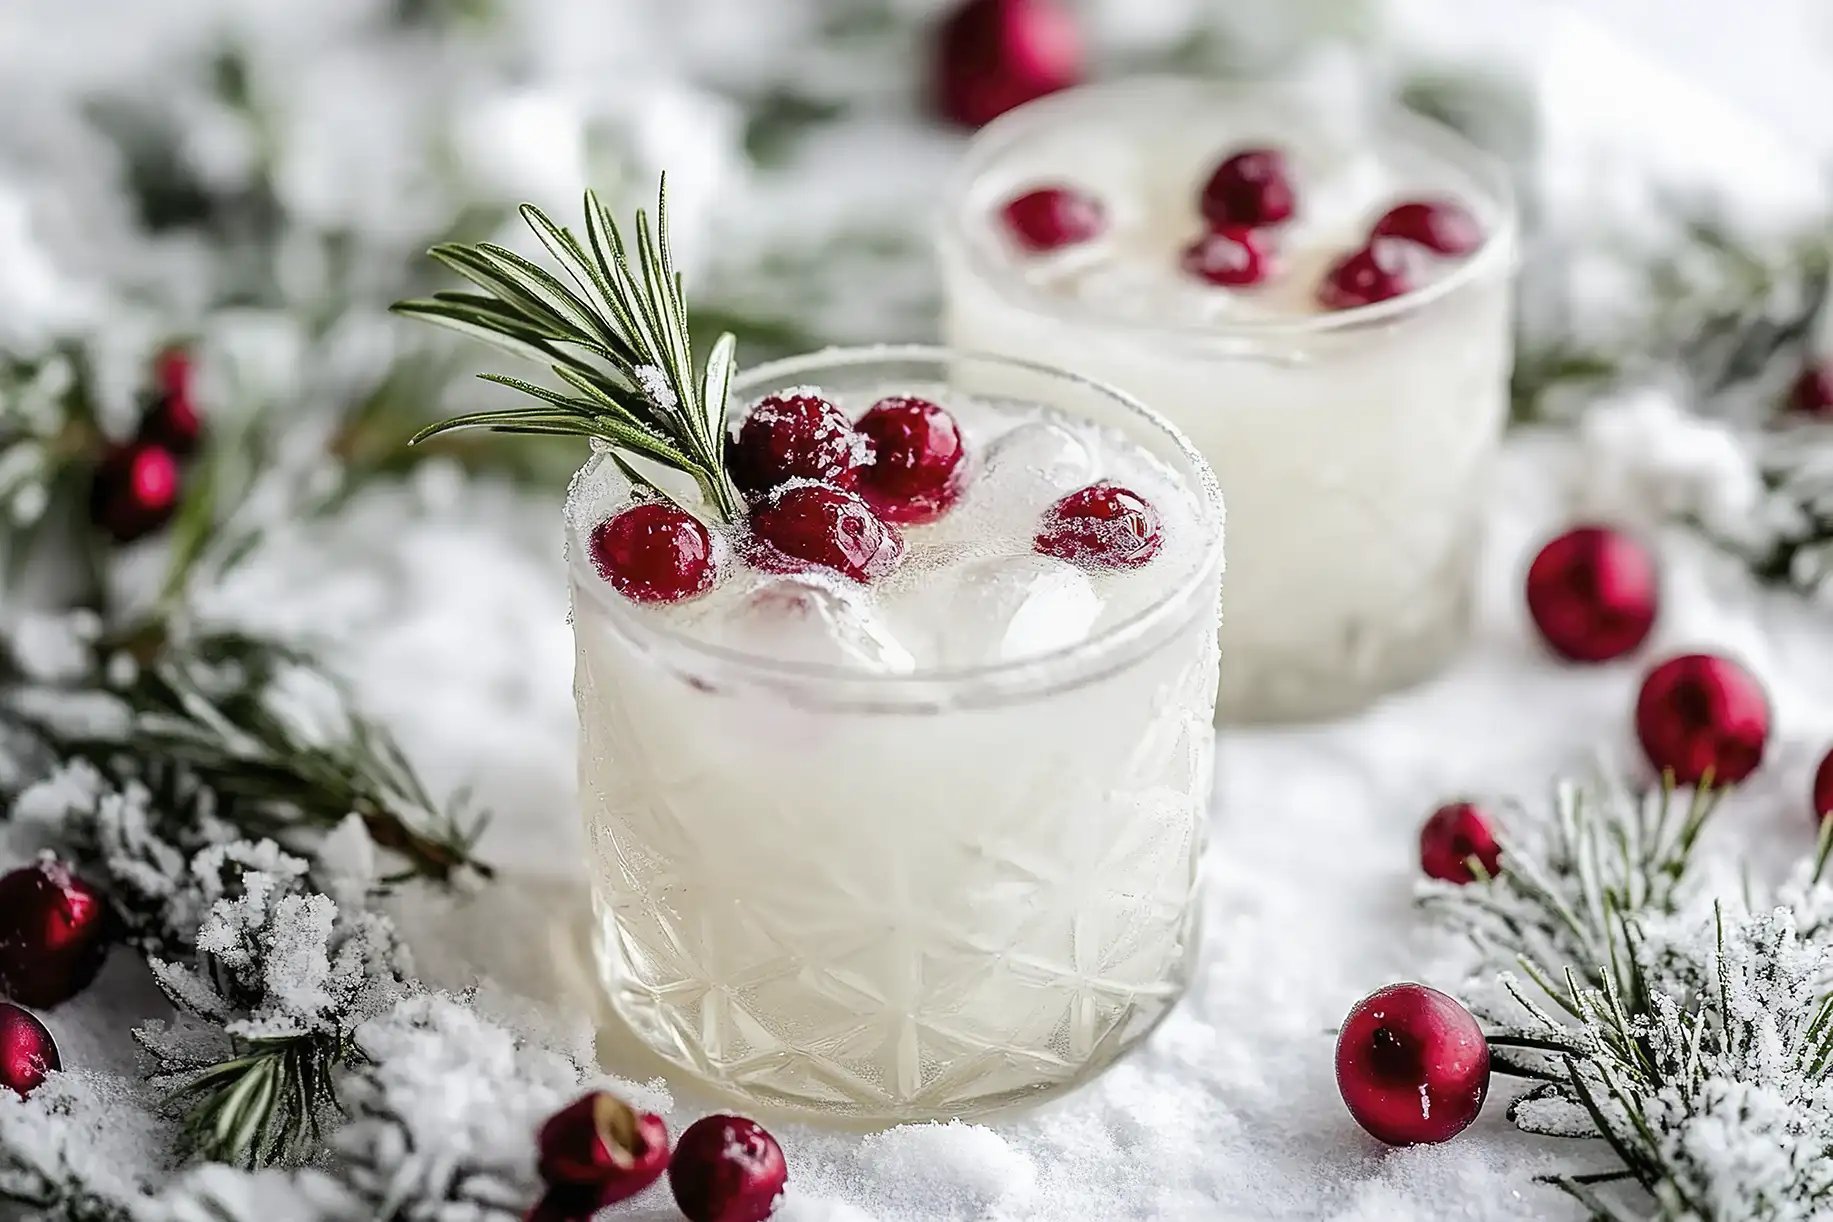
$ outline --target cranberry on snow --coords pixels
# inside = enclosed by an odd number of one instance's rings
[[[1073,13],[1058,0],[965,0],[946,18],[936,34],[932,64],[934,103],[943,116],[963,126],[978,127],[1021,104],[1079,83],[1083,72],[1082,39]]]
[[[1374,1137],[1393,1146],[1443,1142],[1458,1134],[1477,1117],[1486,1096],[1491,1067],[1488,1044],[1476,1019],[1456,999],[1420,984],[1403,983],[1384,987],[1357,1004],[1346,1017],[1336,1047],[1335,1070],[1340,1093],[1355,1121]]]
[[[13,870],[0,878],[0,993],[26,1005],[43,1008],[55,1006],[76,995],[93,980],[105,960],[110,944],[111,921],[107,903],[102,894],[59,862],[44,860]]]
[[[1480,875],[1472,866],[1473,859],[1482,876],[1495,877],[1500,871],[1500,851],[1489,818],[1473,803],[1459,802],[1444,805],[1435,810],[1422,827],[1420,835],[1420,858],[1422,871],[1433,879],[1461,884],[1476,881]]]
[[[1764,757],[1771,716],[1765,691],[1755,677],[1733,660],[1713,655],[1693,654],[1668,659],[1651,670],[1645,678],[1635,708],[1635,730],[1651,764],[1685,786],[1710,781],[1717,786],[1738,783],[1754,772]]]
[[[178,463],[172,453],[159,445],[138,442],[113,448],[98,465],[92,477],[89,508],[92,522],[121,544],[130,543],[159,529],[169,521],[177,506],[181,485]]]
[[[752,1120],[730,1115],[712,1115],[695,1122],[682,1133],[669,1168],[669,1180],[676,1202],[688,1222],[761,1222],[770,1215],[788,1177],[783,1151],[771,1135]]]
[[[1526,580],[1526,601],[1533,620],[1549,647],[1571,661],[1602,662],[1625,655],[1640,646],[1652,630],[1658,607],[1659,583],[1654,559],[1636,539],[1606,527],[1584,526],[1569,531],[1548,542],[1533,559]]]
[[[556,1113],[543,1124],[538,1135],[538,1167],[543,1180],[553,1189],[548,1206],[582,1207],[583,1215],[636,1194],[662,1176],[670,1157],[666,1124],[654,1113],[637,1111],[609,1092],[593,1091]]]
[[[61,1058],[51,1033],[36,1016],[16,1005],[0,1001],[0,1088],[9,1089],[21,1096],[27,1096],[40,1085],[48,1074],[61,1069]]]

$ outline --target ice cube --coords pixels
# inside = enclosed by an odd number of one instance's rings
[[[949,567],[919,589],[910,612],[932,641],[934,657],[943,666],[968,666],[1040,656],[1083,640],[1102,612],[1102,601],[1084,572],[1056,558],[1039,555],[1019,555],[975,559]]]
[[[713,613],[724,621],[707,629],[724,644],[747,653],[766,657],[870,672],[897,673],[912,671],[916,663],[910,651],[894,636],[864,596],[837,580],[807,574],[767,577],[742,596]]]
[[[1098,462],[1089,445],[1070,429],[1054,421],[1036,420],[1018,426],[997,438],[987,450],[980,472],[974,478],[968,496],[997,514],[1018,517],[1027,531],[1034,525],[1036,516],[1065,494],[1095,480]]]

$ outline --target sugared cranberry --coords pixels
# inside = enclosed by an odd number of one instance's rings
[[[76,995],[97,976],[110,947],[111,924],[108,906],[101,892],[57,861],[44,860],[13,870],[0,878],[0,993],[18,1002],[40,1008],[54,1007]]]
[[[186,457],[196,452],[202,436],[202,426],[195,399],[193,361],[186,349],[173,347],[160,354],[154,366],[156,395],[142,416],[137,436],[140,441],[162,447],[178,457]]]
[[[860,474],[858,491],[883,521],[899,523],[924,523],[939,517],[958,496],[965,457],[964,441],[955,420],[947,411],[930,401],[911,397],[888,397],[873,405],[856,425],[873,446],[876,460]]]
[[[937,33],[932,66],[935,103],[942,116],[967,127],[978,127],[1021,104],[1079,83],[1083,69],[1083,45],[1074,15],[1058,0],[965,0],[943,23]]]
[[[582,1214],[637,1194],[661,1176],[669,1161],[668,1135],[664,1121],[654,1113],[638,1112],[609,1092],[593,1091],[556,1113],[543,1124],[538,1135],[539,1169],[543,1180],[554,1190],[547,1204],[563,1212],[588,1203]]]
[[[1238,151],[1224,159],[1215,169],[1202,191],[1200,206],[1202,214],[1213,227],[1228,225],[1258,226],[1279,223],[1291,217],[1295,210],[1295,197],[1284,153],[1276,148],[1251,148]]]
[[[1769,731],[1770,712],[1765,692],[1757,679],[1733,660],[1713,655],[1695,654],[1675,657],[1659,664],[1645,678],[1635,707],[1636,732],[1651,764],[1683,785],[1699,784],[1709,778],[1716,785],[1735,784],[1750,775],[1762,761]]]
[[[594,527],[589,538],[590,555],[599,574],[624,596],[638,602],[661,603],[680,601],[703,592],[711,586],[715,570],[710,536],[700,521],[676,506],[661,502],[647,502],[630,507]]]
[[[1800,414],[1821,418],[1833,418],[1833,364],[1816,362],[1804,369],[1793,383],[1789,397],[1790,409]]]
[[[1833,751],[1829,751],[1820,764],[1815,775],[1813,785],[1813,807],[1816,818],[1823,821],[1833,814]]]
[[[1468,1010],[1446,994],[1413,982],[1383,987],[1353,1007],[1344,1022],[1336,1048],[1335,1065],[1340,1094],[1355,1120],[1371,1135],[1393,1146],[1443,1142],[1458,1134],[1476,1118],[1485,1099],[1491,1073],[1489,1047],[1478,1023]]]
[[[796,392],[766,396],[753,407],[730,450],[731,473],[741,490],[754,497],[793,479],[809,479],[848,489],[856,483],[859,469],[870,461],[870,448],[854,431],[848,419],[831,403],[816,393]]]
[[[1255,230],[1246,226],[1230,224],[1214,229],[1194,241],[1183,250],[1181,264],[1186,272],[1215,285],[1231,287],[1242,287],[1258,284],[1266,278],[1271,269],[1271,259],[1264,241]]]
[[[1160,517],[1151,503],[1134,491],[1104,480],[1067,494],[1046,510],[1035,538],[1036,551],[1086,567],[1140,567],[1155,557],[1162,543]]]
[[[1328,309],[1347,309],[1370,305],[1402,295],[1412,288],[1398,244],[1378,239],[1342,257],[1329,268],[1318,288],[1318,300]]]
[[[819,484],[795,484],[776,490],[752,506],[749,525],[759,544],[751,559],[762,567],[793,573],[811,565],[826,567],[859,581],[869,581],[893,570],[901,558],[905,544],[897,529],[880,519],[863,498],[850,491]]]
[[[1415,200],[1396,205],[1381,217],[1372,228],[1371,237],[1388,238],[1410,242],[1438,254],[1452,256],[1468,254],[1479,247],[1483,239],[1482,230],[1474,214],[1457,202],[1448,200]]]
[[[91,520],[121,544],[130,543],[161,528],[171,517],[179,500],[181,480],[178,464],[171,452],[157,445],[136,443],[113,448],[99,463],[93,475],[90,494]]]
[[[1016,242],[1028,251],[1042,253],[1094,239],[1106,229],[1106,211],[1098,198],[1072,187],[1053,186],[1033,190],[1013,198],[1003,206],[1001,213],[1008,231]]]
[[[1434,879],[1462,884],[1475,881],[1479,877],[1494,877],[1499,873],[1500,853],[1489,819],[1477,806],[1466,801],[1439,806],[1422,826],[1420,837],[1420,862],[1425,875]],[[1481,875],[1472,869],[1473,858],[1481,870]]]
[[[1532,561],[1526,580],[1526,601],[1534,622],[1550,648],[1572,661],[1599,662],[1621,657],[1637,648],[1648,637],[1657,615],[1659,584],[1655,563],[1648,550],[1630,536],[1604,527],[1586,526],[1570,530],[1547,543]]]
[[[10,1089],[23,1097],[28,1095],[42,1083],[47,1075],[61,1068],[60,1056],[51,1033],[37,1017],[17,1005],[0,1002],[0,1088]]]
[[[669,1169],[669,1180],[677,1204],[688,1222],[759,1222],[768,1217],[787,1180],[787,1166],[780,1146],[766,1130],[751,1120],[729,1115],[712,1115],[695,1122],[682,1133]]]

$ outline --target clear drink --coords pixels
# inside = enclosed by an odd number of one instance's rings
[[[747,371],[734,388],[734,422],[764,393],[811,384],[852,419],[883,395],[921,395],[952,412],[966,441],[966,479],[951,510],[934,523],[903,527],[905,553],[896,571],[861,584],[830,573],[781,573],[748,561],[750,542],[713,526],[720,577],[704,595],[659,606],[624,599],[595,569],[588,536],[633,495],[605,452],[587,463],[569,501],[582,802],[599,927],[601,971],[614,1005],[638,1036],[669,1060],[755,1101],[891,1121],[966,1115],[1072,1084],[1094,1073],[1147,1033],[1180,995],[1195,948],[1200,857],[1209,791],[1223,508],[1210,473],[1185,440],[1130,399],[1077,377],[1018,362],[917,347],[820,353]],[[1100,479],[1126,484],[1156,506],[1163,537],[1150,561],[1134,568],[1083,567],[1037,552],[1039,518],[1061,494]]]
[[[1341,711],[1433,672],[1466,640],[1481,495],[1506,415],[1515,216],[1502,170],[1445,128],[1400,113],[1332,112],[1272,89],[1170,79],[1119,82],[1056,94],[1004,117],[979,134],[949,196],[940,244],[947,300],[946,337],[954,344],[1060,365],[1138,394],[1187,433],[1216,470],[1230,508],[1230,595],[1222,627],[1224,715],[1279,720]],[[1209,175],[1229,153],[1272,148],[1283,154],[1297,207],[1283,220],[1251,223],[1248,254],[1230,236],[1211,261],[1218,284],[1186,266],[1185,246],[1217,224],[1198,207]],[[1319,300],[1338,260],[1372,240],[1371,227],[1393,204],[1419,199],[1456,202],[1479,237],[1451,255],[1384,238],[1406,290],[1374,302]],[[1102,209],[1096,232],[1042,253],[1013,240],[1006,204],[1042,186],[1070,186]]]

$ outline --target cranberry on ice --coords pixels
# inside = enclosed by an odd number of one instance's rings
[[[1804,369],[1792,385],[1789,398],[1790,407],[1794,412],[1812,417],[1833,419],[1833,364],[1816,362]]]
[[[1054,186],[1035,189],[1013,198],[1003,206],[1001,213],[1008,232],[1019,245],[1034,253],[1042,253],[1091,240],[1104,232],[1107,222],[1106,211],[1098,198],[1072,187]]]
[[[730,470],[735,481],[746,494],[754,497],[793,479],[809,479],[848,489],[856,483],[859,469],[870,461],[870,450],[837,407],[816,393],[795,392],[766,396],[751,409],[730,449]]]
[[[1385,986],[1354,1006],[1345,1020],[1336,1047],[1335,1067],[1340,1094],[1355,1120],[1374,1137],[1393,1146],[1443,1142],[1458,1134],[1477,1117],[1486,1096],[1491,1070],[1488,1044],[1476,1019],[1459,1002],[1443,993],[1412,982]]]
[[[1146,564],[1158,553],[1162,540],[1160,517],[1151,503],[1137,493],[1116,483],[1101,481],[1065,495],[1045,512],[1033,544],[1038,552],[1090,568],[1114,567],[1133,568]]]
[[[1658,609],[1659,583],[1654,559],[1638,541],[1623,533],[1603,527],[1583,525],[1548,541],[1532,562],[1526,580],[1526,600],[1532,619],[1550,648],[1567,660],[1598,663],[1620,657],[1639,647],[1652,630]]]
[[[1291,217],[1295,210],[1295,197],[1284,153],[1277,148],[1250,148],[1237,151],[1220,162],[1203,188],[1200,203],[1202,215],[1215,227],[1227,225],[1258,226],[1279,223]]]
[[[1370,236],[1410,242],[1440,255],[1454,256],[1467,254],[1477,249],[1483,241],[1482,229],[1475,216],[1458,202],[1447,200],[1415,200],[1402,203],[1392,208],[1375,223]]]
[[[698,520],[680,508],[663,502],[647,502],[630,507],[594,527],[589,536],[589,552],[599,574],[624,596],[638,602],[655,603],[676,602],[704,592],[713,582],[715,568],[710,535]]]
[[[866,501],[853,492],[822,484],[795,484],[777,490],[752,506],[749,525],[760,545],[752,557],[762,567],[791,572],[812,565],[830,568],[858,581],[869,581],[892,571],[903,555],[904,543],[897,529],[881,520]]]
[[[1261,283],[1271,272],[1271,257],[1265,243],[1256,230],[1244,225],[1231,224],[1218,227],[1194,240],[1183,251],[1181,265],[1186,272],[1215,285],[1229,287],[1244,287]]]
[[[679,1209],[689,1222],[761,1222],[770,1215],[788,1177],[783,1151],[771,1135],[752,1120],[730,1115],[712,1115],[695,1122],[682,1133],[669,1169],[670,1184]]]
[[[1765,692],[1757,679],[1735,661],[1714,655],[1692,654],[1668,659],[1651,670],[1644,681],[1636,703],[1634,727],[1651,765],[1687,786],[1709,780],[1716,785],[1734,784],[1748,777],[1762,762],[1769,730],[1770,712]]]
[[[875,461],[861,472],[858,491],[883,521],[899,523],[924,523],[941,516],[958,495],[965,457],[964,439],[952,415],[936,404],[920,398],[898,396],[882,399],[870,408],[855,426],[873,446]]]
[[[1475,881],[1480,877],[1495,877],[1500,871],[1500,850],[1488,817],[1475,805],[1466,801],[1442,805],[1427,819],[1420,832],[1420,858],[1422,871],[1433,879],[1461,884]],[[1482,874],[1471,868],[1473,859]]]
[[[1410,291],[1412,285],[1398,244],[1388,240],[1376,240],[1340,258],[1329,268],[1318,288],[1318,301],[1328,309],[1350,309],[1385,301]]]
[[[966,0],[940,26],[932,55],[934,102],[943,116],[963,126],[978,127],[1024,103],[1079,83],[1083,70],[1082,38],[1073,13],[1058,0]]]

